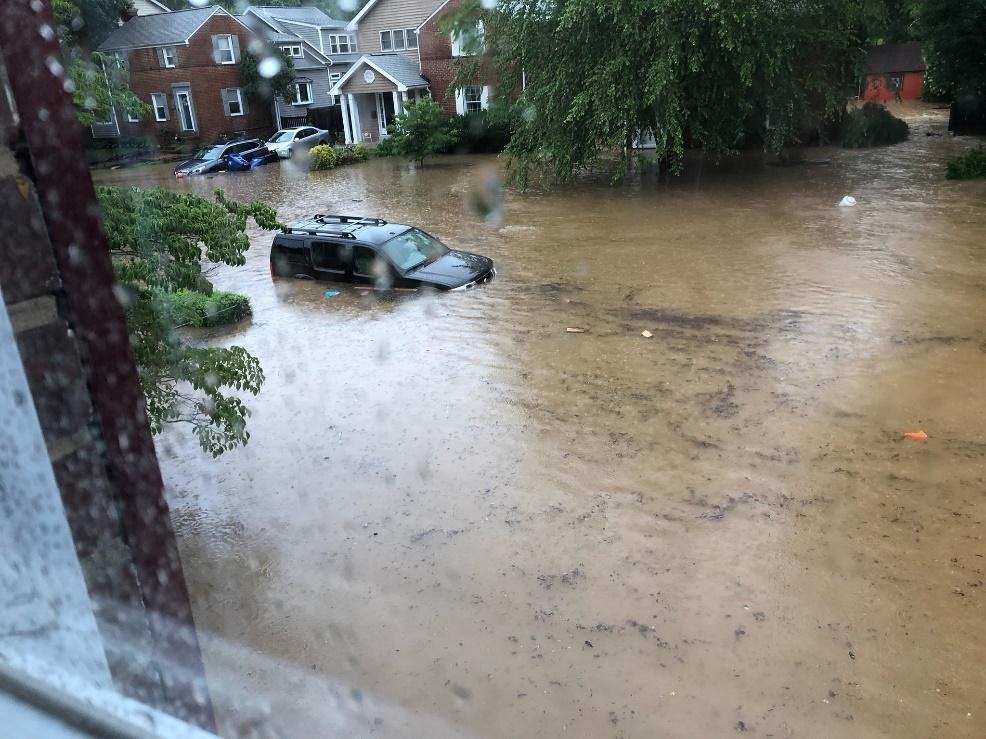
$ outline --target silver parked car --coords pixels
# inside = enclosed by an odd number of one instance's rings
[[[283,158],[290,158],[298,151],[306,151],[316,144],[331,144],[331,137],[329,131],[309,126],[289,128],[279,130],[268,140],[266,145],[269,150],[277,153]]]

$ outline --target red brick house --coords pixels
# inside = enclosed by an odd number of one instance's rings
[[[864,85],[862,98],[867,101],[888,102],[898,100],[912,100],[921,98],[925,71],[925,66],[920,45],[916,43],[886,44],[871,48],[868,53],[866,61]]]
[[[444,0],[417,29],[419,44],[418,49],[421,74],[429,82],[432,96],[449,115],[480,111],[488,107],[493,80],[493,74],[481,72],[474,84],[449,92],[449,87],[456,73],[457,62],[482,53],[484,36],[482,21],[477,21],[473,32],[466,38],[457,38],[439,30],[441,19],[448,13],[453,12],[461,6],[461,0]]]
[[[101,52],[114,54],[128,63],[131,90],[151,107],[151,112],[141,120],[131,119],[126,113],[116,112],[111,120],[93,126],[93,137],[148,136],[163,140],[176,138],[207,143],[220,138],[240,134],[262,136],[272,131],[271,112],[267,105],[252,105],[242,90],[240,74],[240,50],[247,48],[253,38],[252,30],[220,6],[214,6],[135,17],[109,35],[99,48]]]

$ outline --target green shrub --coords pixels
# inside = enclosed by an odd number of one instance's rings
[[[517,125],[517,113],[511,108],[495,105],[486,110],[454,116],[448,120],[449,130],[455,143],[448,148],[447,152],[470,153],[498,153],[503,151],[509,142]]]
[[[394,156],[400,154],[398,140],[392,136],[382,139],[376,148],[374,154],[379,157]]]
[[[369,156],[369,150],[365,145],[360,143],[355,145],[349,146],[337,151],[337,163],[341,165],[358,163],[366,160]]]
[[[211,295],[189,290],[180,290],[174,293],[166,294],[166,298],[171,304],[172,315],[175,325],[203,327],[221,325],[236,322],[252,314],[249,300],[245,295],[215,290]]]
[[[848,113],[843,122],[841,134],[841,145],[846,148],[867,148],[898,143],[908,138],[909,128],[906,122],[894,116],[884,107],[874,102],[868,102],[861,108]]]
[[[332,146],[323,144],[312,147],[310,151],[311,155],[311,166],[312,170],[325,170],[334,168],[337,164],[337,156],[335,151]]]
[[[982,145],[972,149],[957,157],[948,161],[946,175],[947,179],[957,179],[962,180],[986,177],[986,148]]]

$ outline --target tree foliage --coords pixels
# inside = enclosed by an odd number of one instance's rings
[[[242,204],[226,199],[221,191],[215,191],[216,203],[194,195],[158,189],[147,190],[100,187],[97,192],[117,279],[120,286],[152,432],[157,433],[168,423],[190,423],[202,447],[215,456],[249,440],[245,422],[248,411],[243,402],[229,391],[258,393],[265,377],[257,359],[240,347],[218,348],[193,348],[182,343],[175,332],[180,323],[172,295],[181,290],[194,290],[199,284],[202,259],[232,265],[244,265],[249,242],[245,232],[248,216],[264,229],[282,228],[273,209],[264,203]]]
[[[240,71],[240,78],[243,91],[250,98],[256,100],[271,100],[275,97],[292,99],[294,95],[295,73],[293,61],[283,48],[274,48],[267,51],[263,57],[259,56],[250,49],[244,49],[241,54]],[[278,71],[273,77],[266,77],[261,74],[260,67],[262,58],[272,58],[279,63]]]
[[[685,148],[691,146],[718,158],[744,144],[759,143],[776,150],[841,116],[862,55],[865,29],[859,0],[812,0],[794,3],[783,0],[580,0],[503,0],[491,11],[472,0],[458,14],[482,14],[486,33],[487,60],[501,81],[494,94],[503,101],[525,85],[519,102],[524,114],[508,148],[518,180],[523,185],[532,169],[563,181],[612,150],[624,150],[641,134],[655,137],[658,156],[679,168]],[[625,154],[618,173],[624,171],[630,158]]]
[[[983,37],[986,32],[986,0],[923,0],[918,4],[917,19],[917,32],[922,44],[927,66],[926,87],[932,92],[948,98],[969,95],[986,96],[986,44]]]
[[[139,117],[149,113],[150,107],[136,96],[129,87],[126,62],[94,50],[118,24],[131,5],[130,0],[54,0],[53,9],[65,64],[67,80],[81,124],[86,126],[111,120],[114,109]]]
[[[423,164],[426,158],[455,145],[454,135],[450,130],[441,107],[432,98],[425,98],[419,101],[405,103],[404,111],[395,116],[392,133],[394,140],[393,146],[397,152]]]

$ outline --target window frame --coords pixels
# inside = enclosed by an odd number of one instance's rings
[[[474,113],[483,111],[483,85],[466,85],[462,87],[463,103],[463,111],[466,113]],[[477,91],[477,97],[473,100],[469,100],[468,93],[471,89]],[[479,106],[474,109],[470,109],[470,103]]]
[[[306,105],[310,105],[314,102],[313,95],[312,82],[309,80],[295,80],[295,95],[291,104],[297,106]],[[307,100],[302,100],[300,94],[302,86],[306,87],[307,91]]]
[[[418,39],[417,30],[413,28],[405,29],[406,47],[407,50],[418,50]],[[412,35],[414,38],[414,44],[415,45],[411,46],[409,40]]]
[[[177,48],[173,45],[161,47],[162,51],[163,68],[176,68],[177,64]],[[169,62],[169,52],[171,57]]]
[[[223,65],[231,65],[236,63],[236,55],[232,38],[233,38],[232,34],[216,34],[215,38],[217,39],[215,51],[218,64]],[[228,51],[230,59],[229,61],[223,61],[220,57],[221,53]],[[221,48],[221,43],[224,39],[228,45],[228,49]]]
[[[293,59],[304,58],[303,44],[285,44],[280,47],[288,57]],[[297,53],[293,53],[293,50],[297,50]]]
[[[238,87],[233,87],[229,88],[223,88],[223,102],[225,109],[229,111],[228,114],[229,117],[240,117],[245,115],[245,112],[243,104],[243,97],[242,88]],[[227,100],[225,94],[229,91],[235,91],[236,95],[236,103],[240,112],[234,113],[232,111],[232,107],[233,101]]]
[[[151,105],[153,109],[156,122],[166,122],[170,120],[170,113],[168,105],[168,97],[166,93],[151,93]],[[158,114],[160,109],[164,110],[165,117],[161,118]],[[155,98],[159,98],[163,101],[160,107],[156,101]]]
[[[379,32],[380,40],[380,47],[381,51],[394,51],[393,43],[392,30],[384,30]],[[384,44],[384,40],[385,34],[388,40],[388,44],[386,47]]]
[[[353,38],[350,34],[329,34],[329,41],[330,53],[336,53],[338,54],[355,52],[355,44]],[[341,49],[344,44],[346,46],[346,50]],[[339,42],[341,39],[345,39],[344,43]]]

